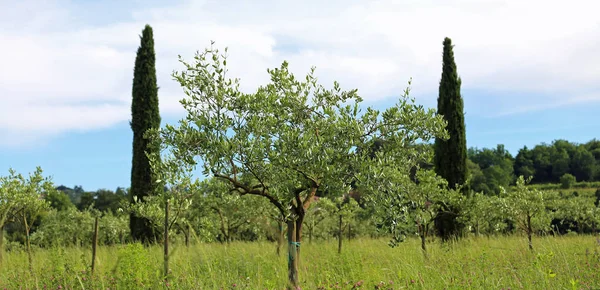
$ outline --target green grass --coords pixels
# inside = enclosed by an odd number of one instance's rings
[[[534,242],[535,251],[530,254],[524,237],[469,238],[450,246],[442,246],[438,243],[429,243],[430,258],[427,262],[419,250],[418,240],[410,240],[396,248],[388,248],[386,240],[355,240],[345,243],[342,255],[337,255],[337,243],[333,241],[302,245],[300,271],[302,289],[351,289],[356,283],[363,284],[359,289],[600,289],[600,244],[595,236],[570,236],[566,237],[535,237]],[[0,289],[165,289],[281,289],[285,288],[287,273],[287,255],[277,257],[274,243],[233,243],[229,245],[213,244],[201,244],[189,247],[174,245],[171,261],[171,277],[167,285],[161,278],[162,260],[162,250],[160,246],[145,248],[133,246],[100,247],[96,275],[89,274],[90,250],[81,248],[37,250],[34,257],[34,275],[29,274],[26,253],[6,252],[0,270]]]

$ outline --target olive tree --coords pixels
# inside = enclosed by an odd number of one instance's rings
[[[488,235],[506,230],[505,215],[506,217],[504,200],[498,196],[492,195],[493,196],[487,195],[482,192],[473,194],[469,202],[469,206],[467,208],[469,219],[467,223],[473,232],[474,230],[476,236],[480,236],[482,232]]]
[[[228,78],[227,56],[211,46],[207,49],[197,53],[192,64],[179,58],[185,69],[172,73],[183,89],[186,97],[180,101],[188,114],[177,126],[167,125],[164,129],[154,130],[152,136],[159,137],[162,149],[170,151],[172,158],[182,162],[182,166],[202,164],[203,174],[227,181],[231,191],[243,195],[255,195],[265,198],[285,217],[289,244],[288,277],[291,287],[298,287],[298,266],[303,220],[318,190],[341,193],[349,192],[351,181],[369,185],[379,167],[403,162],[408,165],[412,163],[412,149],[409,145],[420,139],[428,140],[444,131],[444,122],[435,112],[416,105],[407,93],[400,98],[398,103],[383,112],[370,108],[360,109],[362,99],[355,90],[344,91],[336,81],[329,90],[317,82],[313,68],[303,79],[296,78],[290,71],[285,60],[279,68],[267,69],[271,81],[248,94],[239,90],[239,80]],[[386,161],[380,158],[368,159],[366,150],[356,150],[371,145],[377,139],[390,140]],[[240,179],[241,174],[253,177],[245,180]]]
[[[35,172],[30,174],[28,178],[10,168],[9,175],[4,177],[0,177],[0,231],[3,231],[4,226],[9,222],[14,222],[22,224],[25,236],[25,244],[28,257],[30,271],[33,271],[33,258],[31,250],[30,233],[33,220],[42,212],[49,209],[49,204],[44,198],[44,196],[56,190],[50,178],[44,178],[42,174],[42,169],[38,166]],[[1,244],[2,237],[0,235],[0,252],[2,251]]]
[[[533,251],[532,236],[535,229],[543,229],[550,225],[550,218],[546,211],[545,200],[543,192],[534,187],[527,186],[531,179],[529,177],[526,181],[522,175],[517,178],[516,184],[512,190],[507,190],[501,186],[501,195],[505,197],[505,209],[509,218],[511,218],[519,228],[525,232],[527,236],[529,249]]]
[[[304,221],[304,225],[307,231],[309,242],[311,244],[314,237],[316,228],[322,223],[329,217],[330,217],[335,210],[336,206],[334,202],[327,198],[323,198],[315,197],[316,200],[310,208],[308,209],[306,217]]]
[[[241,196],[235,193],[229,193],[228,184],[221,179],[212,178],[202,181],[199,193],[203,196],[198,200],[203,203],[197,206],[201,207],[205,210],[201,214],[206,216],[210,216],[213,221],[217,223],[218,232],[217,236],[219,241],[228,243],[236,239],[245,239],[243,240],[257,239],[260,237],[261,225],[265,223],[269,218],[267,214],[270,207],[266,200],[257,196]]]
[[[334,201],[334,207],[330,210],[332,210],[331,215],[337,218],[337,230],[336,234],[338,241],[338,254],[341,254],[342,250],[342,246],[343,236],[344,231],[350,224],[356,213],[360,208],[357,202],[353,198],[348,195],[344,195],[344,196],[336,198]]]
[[[408,235],[416,232],[421,242],[421,249],[425,258],[428,258],[426,243],[426,239],[430,232],[432,226],[439,214],[444,214],[446,208],[460,208],[467,199],[461,192],[461,186],[454,189],[450,188],[446,180],[439,176],[432,170],[417,169],[414,178],[389,172],[389,179],[397,186],[381,191],[376,191],[370,196],[371,201],[378,205],[377,211],[380,222],[380,226],[393,235],[389,245],[394,247],[405,239]]]
[[[594,204],[593,198],[582,196],[575,197],[572,197],[560,200],[557,212],[555,213],[556,217],[562,220],[572,220],[576,222],[578,234],[582,234],[586,226],[593,228],[597,219],[597,208]]]

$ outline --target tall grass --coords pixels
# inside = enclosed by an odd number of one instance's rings
[[[600,289],[600,241],[591,236],[545,237],[534,239],[534,251],[530,252],[524,237],[513,237],[471,238],[450,245],[430,244],[430,260],[423,259],[417,239],[411,239],[396,248],[388,248],[386,240],[363,239],[346,242],[342,254],[337,254],[337,244],[333,241],[301,244],[300,280],[303,289]],[[250,289],[284,289],[287,281],[287,256],[276,256],[274,243],[247,243],[237,242],[226,245],[216,244],[198,244],[187,248],[182,245],[173,245],[170,276],[167,282],[163,281],[161,246],[147,248],[137,245],[127,245],[99,248],[95,275],[90,275],[91,250],[82,248],[36,250],[34,254],[35,267],[33,276],[28,270],[26,253],[8,252],[0,269],[0,289]]]

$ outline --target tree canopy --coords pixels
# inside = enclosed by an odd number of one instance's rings
[[[407,175],[422,153],[414,144],[445,136],[445,122],[432,110],[416,104],[408,95],[408,89],[395,105],[381,112],[372,108],[360,108],[361,99],[356,90],[343,90],[336,81],[331,90],[318,83],[314,67],[303,79],[298,79],[290,72],[288,63],[284,61],[279,68],[268,69],[271,81],[250,94],[239,91],[239,80],[227,78],[227,57],[212,47],[196,54],[194,64],[180,60],[186,69],[174,73],[174,77],[181,85],[187,97],[180,101],[188,114],[176,127],[168,125],[163,129],[153,131],[152,136],[166,152],[156,168],[168,168],[183,174],[202,161],[203,173],[227,181],[231,190],[243,195],[255,195],[264,197],[286,218],[288,225],[288,237],[292,246],[300,243],[303,219],[318,190],[335,193],[339,196],[348,192],[352,183],[378,190],[394,187],[385,176],[392,173]],[[384,140],[386,145],[376,154],[376,158],[369,158],[369,150],[359,150],[371,147],[378,140]],[[169,163],[174,165],[165,167],[161,165]]]

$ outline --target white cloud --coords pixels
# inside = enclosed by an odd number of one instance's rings
[[[451,37],[455,45],[455,55],[464,90],[481,90],[507,93],[500,99],[476,102],[477,107],[468,107],[471,114],[494,111],[496,115],[520,113],[576,103],[596,101],[600,91],[597,81],[600,77],[600,27],[595,13],[600,10],[600,3],[594,0],[554,1],[489,0],[331,1],[188,1],[171,6],[131,11],[130,18],[97,26],[80,24],[72,4],[56,0],[47,2],[25,1],[15,5],[0,1],[0,109],[0,135],[12,137],[0,139],[0,144],[27,142],[73,130],[89,130],[103,128],[129,119],[130,92],[135,55],[142,27],[148,22],[154,28],[161,110],[163,115],[183,113],[177,101],[182,95],[179,86],[171,78],[170,73],[181,68],[177,61],[178,54],[191,61],[195,50],[202,50],[214,39],[218,48],[229,47],[231,75],[242,78],[242,89],[249,90],[268,80],[265,68],[278,66],[285,58],[295,73],[305,74],[312,65],[316,66],[318,78],[329,85],[336,79],[347,89],[357,88],[368,101],[375,102],[399,95],[409,78],[413,77],[413,92],[424,103],[433,105],[441,70],[441,45],[444,37]],[[536,98],[523,98],[528,93]],[[470,98],[487,98],[483,95]]]

